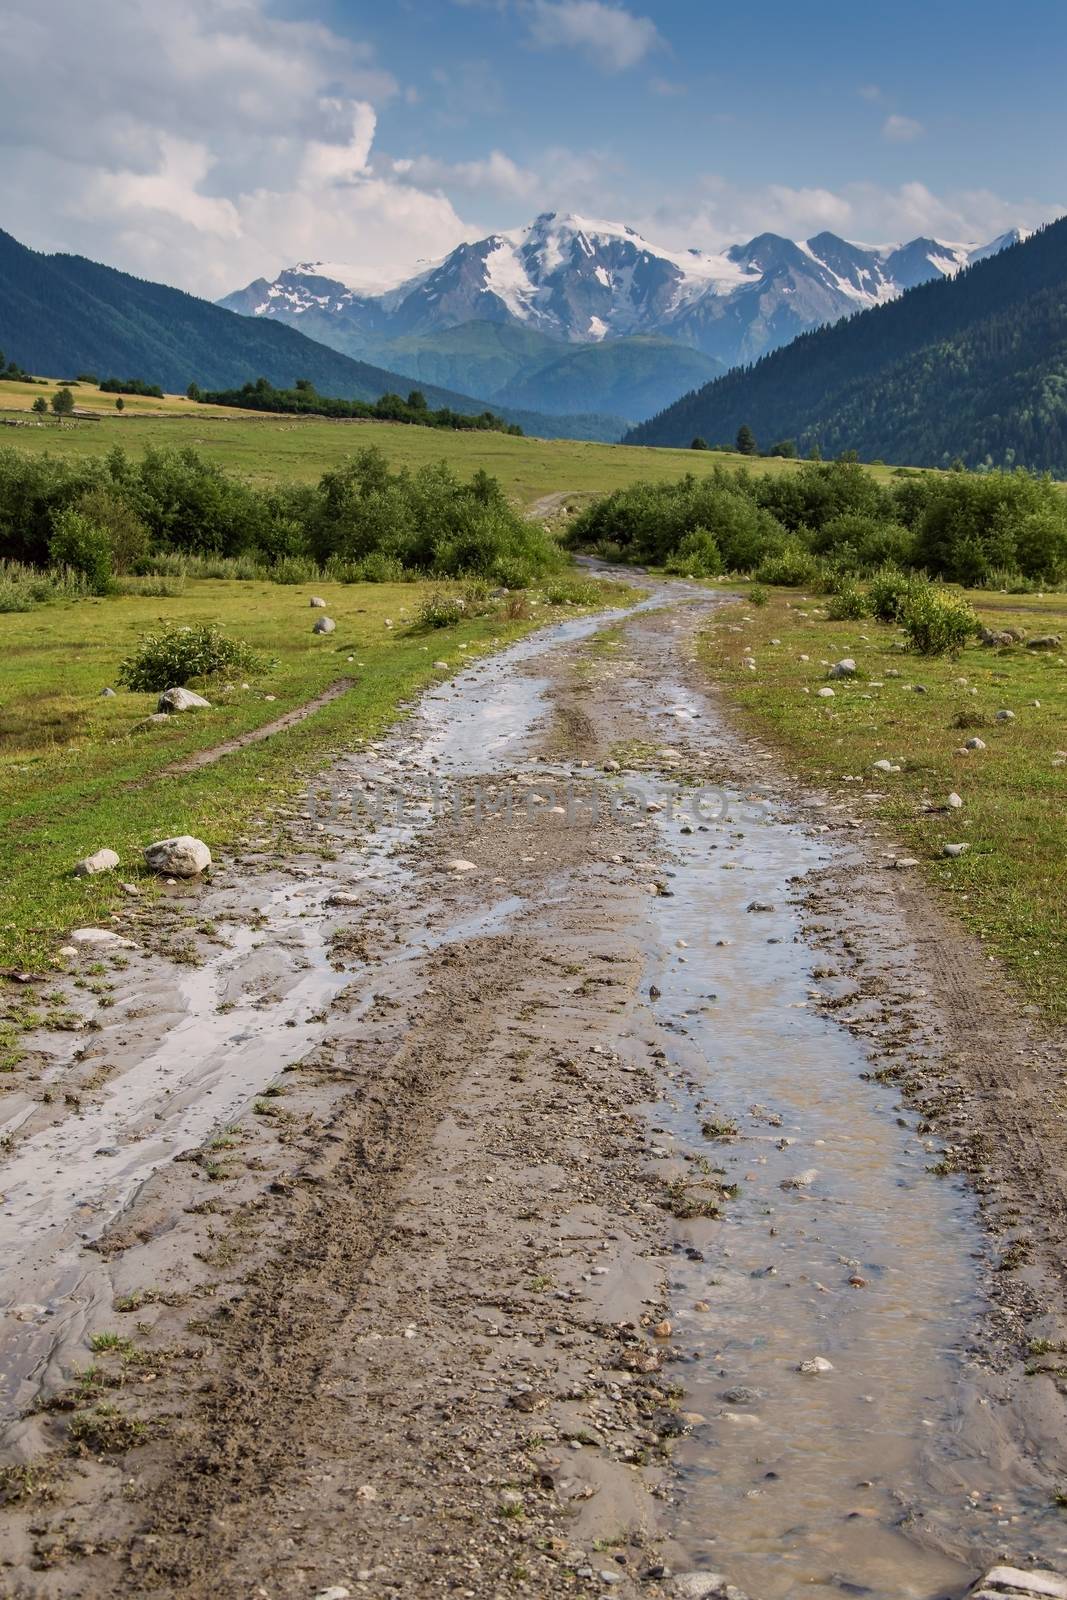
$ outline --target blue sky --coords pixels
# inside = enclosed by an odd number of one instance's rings
[[[595,0],[169,0],[164,7],[145,0],[13,0],[0,15],[0,40],[9,88],[0,107],[0,223],[37,248],[69,248],[212,295],[306,258],[351,264],[371,282],[386,282],[467,238],[524,222],[541,209],[573,210],[632,224],[660,243],[713,248],[767,229],[802,238],[823,228],[877,243],[922,233],[981,241],[1016,223],[1032,225],[1067,207],[1066,12],[1061,4],[897,0],[890,8],[827,0],[808,8],[766,0],[758,7],[670,0],[644,5]],[[78,138],[50,108],[63,105]]]

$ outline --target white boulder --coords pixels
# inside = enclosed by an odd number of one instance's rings
[[[113,870],[119,865],[120,859],[116,852],[108,848],[103,848],[77,862],[73,870],[75,875],[79,877],[89,877]]]
[[[153,871],[163,876],[182,877],[187,878],[196,876],[211,865],[212,857],[207,845],[194,837],[186,835],[158,841],[145,848],[144,855],[147,866]]]
[[[211,703],[203,697],[183,687],[173,687],[161,694],[157,704],[157,713],[171,714],[209,708]]]
[[[328,617],[323,616],[317,619],[313,625],[313,633],[321,635],[331,633],[335,631],[336,625],[334,621]]]

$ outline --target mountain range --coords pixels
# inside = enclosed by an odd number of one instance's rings
[[[278,387],[289,388],[297,378],[308,378],[322,394],[371,401],[388,392],[408,392],[410,377],[345,355],[280,322],[251,320],[168,286],[146,281],[79,256],[35,253],[0,229],[0,349],[29,371],[69,377],[83,371],[139,377],[175,393],[195,382],[205,389],[230,389],[262,376]],[[544,416],[519,406],[506,408],[506,419],[539,436],[617,439],[625,426],[622,416]],[[486,399],[430,383],[421,384],[430,405],[474,414],[486,410]]]
[[[799,243],[768,232],[718,253],[658,247],[624,224],[548,212],[519,229],[460,245],[438,263],[388,288],[366,289],[356,268],[308,261],[228,295],[221,305],[259,320],[287,323],[346,354],[482,395],[496,404],[519,403],[544,411],[607,410],[641,420],[692,385],[788,343],[802,332],[891,300],[922,282],[947,277],[1025,237],[1020,229],[979,246],[921,238],[889,246],[859,246],[826,231]]]
[[[970,467],[1026,468],[1067,477],[1067,218],[1062,218],[1009,248],[979,259],[955,276],[919,285],[898,299],[800,337],[746,369],[736,369],[685,397],[629,434],[626,443],[687,446],[698,435],[712,444],[732,442],[742,423],[752,428],[760,445],[793,437],[803,454],[815,446],[826,456],[854,449],[862,459],[944,467],[957,457]]]

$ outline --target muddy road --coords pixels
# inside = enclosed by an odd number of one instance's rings
[[[983,956],[940,918],[848,795],[806,793],[770,751],[735,731],[692,663],[692,637],[722,599],[673,583],[626,615],[574,619],[478,664],[424,697],[387,741],[340,757],[295,810],[202,884],[123,917],[107,1007],[72,989],[86,1027],[37,1037],[32,1067],[1,1099],[0,1595],[189,1597],[683,1595],[954,1600],[995,1560],[1067,1571],[1064,1274],[1066,1103],[1062,1051],[1021,1014]]]

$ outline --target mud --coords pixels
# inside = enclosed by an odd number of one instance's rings
[[[41,1036],[32,1069],[1,1100],[4,1284],[0,1345],[0,1595],[312,1596],[339,1584],[355,1596],[671,1595],[677,1572],[721,1572],[756,1600],[849,1594],[948,1600],[999,1557],[1064,1570],[1067,1524],[1055,1498],[1067,1479],[1063,1394],[1064,1059],[984,960],[902,875],[883,870],[891,849],[841,796],[805,793],[767,749],[735,732],[692,666],[691,641],[716,598],[672,584],[635,611],[548,629],[431,692],[393,738],[338,762],[286,824],[284,849],[249,849],[162,913],[131,906],[122,930],[138,946],[112,974],[115,1002],[75,1034]],[[197,965],[170,961],[174,924],[194,930]]]

